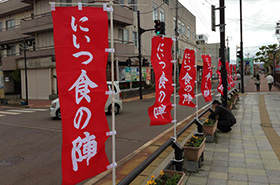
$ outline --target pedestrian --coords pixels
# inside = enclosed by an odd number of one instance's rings
[[[255,83],[257,92],[258,91],[260,90],[260,77],[258,73],[256,76]]]
[[[232,130],[231,128],[236,122],[236,120],[233,114],[226,108],[217,100],[214,100],[212,104],[212,113],[207,117],[214,120],[218,119],[218,124],[217,126],[220,131],[224,132],[228,132]]]
[[[269,90],[270,91],[271,91],[274,80],[274,78],[270,75],[272,74],[268,74],[268,76],[266,78],[268,84]]]

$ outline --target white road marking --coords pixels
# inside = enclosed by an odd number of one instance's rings
[[[21,110],[20,109],[18,110],[7,110],[13,112],[27,113],[32,113],[36,111]]]
[[[49,109],[31,109],[27,108],[29,109],[25,109],[23,110],[32,111],[43,111],[41,112],[45,111],[49,111]]]
[[[20,125],[8,123],[0,123],[0,125],[5,125],[18,127],[27,128],[41,130],[46,131],[57,132],[61,133],[63,131],[61,130],[54,129],[44,128],[30,126]]]
[[[0,117],[6,116],[4,115],[0,115]]]
[[[0,111],[0,114],[4,114],[15,115],[21,114],[22,113],[10,112],[4,111]]]

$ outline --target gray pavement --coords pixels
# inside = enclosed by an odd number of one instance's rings
[[[271,122],[273,126],[271,129],[278,130],[279,135],[280,117],[279,108],[280,94],[278,91],[273,93],[249,93],[245,96],[239,98],[242,99],[238,102],[237,107],[233,112],[236,116],[237,122],[233,127],[232,131],[228,133],[219,133],[217,143],[207,143],[205,150],[205,160],[199,173],[187,173],[187,184],[190,185],[194,184],[221,185],[257,185],[280,184],[280,163],[275,152],[278,151],[267,137],[265,131],[266,128],[262,127],[261,117],[263,113],[260,110],[260,96],[265,95],[265,104],[269,113],[269,116],[266,120]]]

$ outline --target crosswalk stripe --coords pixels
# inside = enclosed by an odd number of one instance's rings
[[[41,112],[45,111],[48,111],[50,109],[31,109],[27,108],[29,109],[25,109],[23,110],[32,111],[43,111]]]
[[[4,114],[15,115],[21,114],[22,113],[10,112],[4,111],[0,111],[0,114]]]
[[[27,113],[32,113],[36,111],[21,110],[7,110],[13,112]]]
[[[4,115],[0,115],[0,117],[6,116]]]

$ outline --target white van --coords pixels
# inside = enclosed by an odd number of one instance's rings
[[[115,96],[115,114],[117,114],[122,110],[122,106],[121,93],[118,83],[119,82],[115,82],[114,85],[115,88],[114,89],[116,93]],[[50,115],[51,117],[55,117],[61,119],[61,114],[60,109],[59,98],[56,98],[56,99],[52,101],[50,108]],[[105,112],[108,112],[110,115],[112,112],[112,100],[111,102],[112,95],[109,95],[105,106]],[[108,89],[110,92],[112,88],[112,82],[107,81]]]

